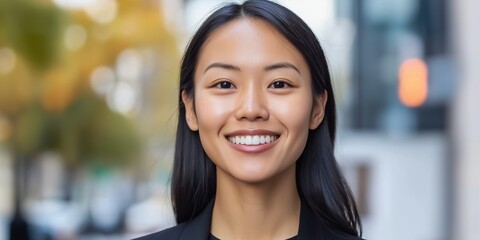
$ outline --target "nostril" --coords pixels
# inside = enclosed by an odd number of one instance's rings
[[[265,109],[259,109],[257,110],[241,110],[237,111],[235,115],[238,120],[240,120],[245,119],[250,121],[267,120],[269,119],[269,114],[267,110]]]
[[[265,103],[266,97],[262,91],[262,87],[257,85],[254,80],[248,81],[244,88],[240,89],[238,97],[236,116],[237,120],[243,119],[251,121],[264,120],[269,118],[268,110]]]

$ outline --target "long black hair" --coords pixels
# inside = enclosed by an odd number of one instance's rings
[[[323,50],[314,34],[304,21],[288,9],[276,3],[263,0],[250,0],[241,4],[231,3],[220,8],[211,14],[199,28],[192,38],[188,45],[181,64],[179,96],[179,111],[174,160],[171,183],[172,202],[177,223],[185,222],[196,217],[215,196],[216,182],[216,171],[215,166],[204,151],[201,144],[198,131],[190,131],[186,121],[186,109],[181,97],[183,90],[190,99],[194,99],[194,74],[200,52],[204,43],[213,31],[229,22],[242,17],[261,19],[269,23],[291,42],[303,56],[308,64],[311,74],[313,95],[318,96],[326,91],[328,95],[323,121],[317,129],[309,131],[307,143],[304,150],[296,164],[297,189],[304,204],[308,204],[317,216],[325,220],[328,225],[343,232],[355,235],[361,235],[361,223],[352,194],[338,166],[333,153],[336,128],[336,117],[334,95],[332,89],[329,71]]]

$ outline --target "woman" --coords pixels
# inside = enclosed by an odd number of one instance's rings
[[[217,10],[201,25],[189,44],[182,62],[180,78],[179,113],[172,181],[172,198],[174,210],[178,226],[141,238],[143,240],[164,239],[358,239],[361,234],[361,224],[352,195],[338,167],[333,154],[333,146],[335,134],[335,103],[328,68],[323,51],[313,33],[301,19],[285,7],[269,1],[252,0],[239,4],[232,3]]]

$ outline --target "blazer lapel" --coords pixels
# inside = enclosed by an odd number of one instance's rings
[[[211,200],[200,214],[190,222],[186,223],[184,230],[181,235],[179,239],[182,240],[207,240],[210,234],[212,213],[213,210],[214,200]],[[324,236],[326,230],[328,231],[305,202],[302,201],[301,210],[298,239],[327,239],[325,235]]]
[[[323,235],[324,230],[323,224],[320,223],[315,215],[311,209],[307,206],[306,202],[302,201],[301,207],[300,220],[299,228],[298,239],[325,239]]]
[[[299,228],[298,239],[303,240],[315,239],[316,240],[328,240],[347,239],[353,239],[348,237],[331,229],[325,225],[324,221],[316,216],[311,208],[307,205],[306,201],[302,201]],[[207,240],[210,234],[212,214],[214,204],[214,200],[212,199],[198,216],[186,224],[180,236],[179,240]]]
[[[332,240],[361,239],[356,237],[348,235],[347,234],[338,232],[331,228],[326,225],[325,221],[318,217],[308,205],[305,201],[302,201],[301,210],[299,230],[298,239],[302,240],[306,239],[325,240]]]
[[[209,238],[211,226],[211,222],[214,200],[211,200],[200,214],[190,222],[186,224],[184,230],[179,239],[182,240],[205,240]]]

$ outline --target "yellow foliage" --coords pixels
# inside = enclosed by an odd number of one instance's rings
[[[57,67],[52,69],[48,71],[44,78],[43,83],[44,83],[41,95],[42,106],[49,111],[63,111],[74,99],[76,83],[75,78],[71,75],[65,70],[61,68]]]
[[[0,76],[0,113],[8,115],[12,117],[17,115],[24,107],[30,103],[34,96],[35,88],[34,77],[31,73],[30,69],[26,64],[21,58],[17,57],[14,69],[10,73],[6,75]]]

